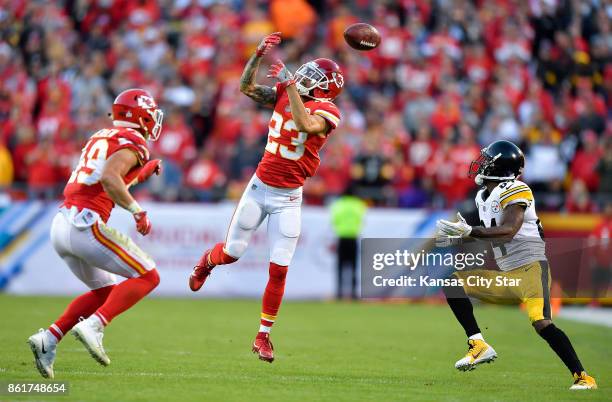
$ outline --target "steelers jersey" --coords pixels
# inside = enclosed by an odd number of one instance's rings
[[[526,207],[522,226],[512,239],[501,242],[492,243],[494,255],[497,264],[502,271],[509,271],[534,262],[546,260],[545,253],[545,246],[542,227],[536,213],[533,195],[529,187],[524,183],[518,180],[501,182],[489,194],[486,188],[481,189],[476,196],[476,201],[481,225],[485,227],[493,227],[502,224],[504,209],[511,205],[518,204]]]

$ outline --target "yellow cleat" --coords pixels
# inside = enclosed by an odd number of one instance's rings
[[[573,378],[574,376],[574,382],[570,389],[571,390],[580,390],[593,389],[597,389],[597,385],[595,379],[587,374],[584,370],[579,374],[574,373]]]
[[[492,347],[482,340],[474,339],[476,340],[468,340],[468,347],[469,345],[468,353],[461,359],[455,363],[455,368],[462,371],[467,371],[475,369],[478,364],[491,362],[497,358],[497,354]]]

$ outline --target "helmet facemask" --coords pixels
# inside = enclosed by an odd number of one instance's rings
[[[320,70],[315,62],[308,62],[301,66],[295,73],[296,87],[300,95],[315,98],[311,94],[312,91],[317,88],[324,90],[329,90],[329,80],[321,69]]]
[[[161,134],[162,129],[163,113],[162,109],[149,109],[147,111],[153,120],[154,124],[149,135],[149,139],[153,141],[157,141]],[[144,125],[141,120],[141,126],[148,131],[148,127]]]
[[[488,148],[483,148],[478,158],[470,163],[468,175],[469,178],[474,178],[477,185],[482,185],[485,180],[500,181],[515,180],[521,174],[514,174],[511,176],[500,176],[493,173],[495,166],[495,161],[503,155],[499,152],[497,155],[493,156],[488,153]]]

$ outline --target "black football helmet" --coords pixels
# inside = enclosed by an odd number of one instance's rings
[[[479,185],[483,184],[484,180],[499,181],[515,180],[521,175],[524,167],[524,154],[514,143],[503,140],[494,142],[482,149],[479,157],[471,163],[468,174],[469,178],[475,178],[475,182]]]

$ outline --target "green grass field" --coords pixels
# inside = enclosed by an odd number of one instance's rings
[[[258,326],[259,303],[254,301],[148,299],[119,318],[105,331],[105,346],[113,362],[108,368],[99,367],[72,336],[67,336],[59,347],[55,368],[56,380],[70,382],[70,394],[56,400],[107,401],[392,401],[398,400],[473,401],[611,400],[612,353],[610,349],[612,329],[560,320],[556,323],[567,332],[587,368],[598,380],[599,390],[578,393],[568,391],[571,379],[566,369],[544,342],[531,328],[525,315],[516,308],[490,306],[477,308],[476,313],[487,340],[494,345],[500,357],[496,362],[466,373],[456,371],[452,365],[466,350],[465,337],[449,311],[443,306],[375,304],[290,302],[284,303],[273,336],[277,359],[271,364],[260,361],[249,350]],[[46,297],[12,297],[0,294],[0,380],[39,380],[26,339],[41,326],[45,327],[60,313],[69,299]],[[54,400],[48,396],[37,396],[35,400]]]

